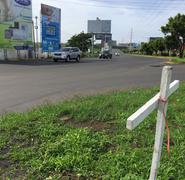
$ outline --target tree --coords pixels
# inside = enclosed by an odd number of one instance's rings
[[[77,35],[75,35],[69,39],[67,45],[69,46],[76,47],[80,48],[81,51],[86,52],[91,45],[91,39],[92,35],[87,33],[81,32],[83,33],[81,33]]]
[[[168,36],[165,37],[165,41],[166,49],[168,50],[168,54],[170,51],[174,51],[178,49],[179,48],[179,44],[176,38],[173,36],[168,35]]]
[[[161,39],[157,39],[156,42],[156,47],[158,50],[159,51],[162,53],[165,49],[165,42],[164,38],[159,38]]]
[[[156,53],[154,54],[158,54],[159,50],[161,53],[165,50],[165,42],[164,38],[158,38],[158,39],[150,41],[149,43],[151,47],[151,49]]]
[[[158,49],[156,40],[153,40],[148,43],[151,48],[152,51],[152,55],[154,51],[156,55],[158,53]]]
[[[153,49],[150,43],[143,43],[141,47],[141,50],[140,50],[143,54],[152,55],[153,53]]]
[[[161,27],[162,32],[166,35],[173,37],[178,43],[179,57],[181,57],[182,58],[184,53],[185,39],[185,15],[181,14],[178,14],[174,17],[169,18],[168,23],[164,26]]]

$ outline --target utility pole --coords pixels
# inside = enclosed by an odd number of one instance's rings
[[[33,34],[34,48],[34,54],[35,60],[37,58],[36,53],[36,47],[35,38],[35,34],[34,21],[32,19],[32,28]]]
[[[132,49],[132,45],[133,33],[133,28],[131,28],[131,32],[130,41],[130,54]]]
[[[92,54],[94,54],[94,34],[92,32]]]
[[[35,24],[36,38],[36,57],[38,60],[39,46],[38,33],[38,18],[39,17],[35,16]]]

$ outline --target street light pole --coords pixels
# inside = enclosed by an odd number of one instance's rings
[[[92,54],[94,54],[94,34],[92,32]]]
[[[39,17],[35,16],[35,24],[36,38],[36,58],[38,59],[39,48],[39,44],[37,43],[39,43],[38,36],[38,18]]]
[[[33,34],[34,48],[34,58],[36,59],[37,58],[36,55],[36,47],[35,36],[35,32],[34,21],[32,19],[32,30]]]

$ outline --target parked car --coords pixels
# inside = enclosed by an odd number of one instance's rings
[[[102,58],[105,59],[112,59],[112,54],[110,50],[104,50],[99,54],[99,58],[102,59]]]
[[[77,60],[75,61],[79,62],[81,57],[81,52],[79,48],[75,47],[65,47],[67,48],[63,48],[60,52],[54,52],[53,55],[53,59],[56,63],[58,60],[65,60],[67,62],[71,60]]]

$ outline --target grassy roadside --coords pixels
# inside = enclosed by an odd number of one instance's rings
[[[167,56],[161,56],[151,55],[137,54],[129,54],[128,52],[128,55],[138,56],[143,57],[156,58],[169,60],[173,57]]]
[[[185,58],[173,57],[172,59],[171,57],[171,62],[179,64],[185,63]]]
[[[49,104],[32,110],[26,113],[12,113],[0,117],[0,179],[4,177],[12,179],[103,179],[121,179],[125,180],[132,179],[134,180],[147,179],[150,168],[156,120],[155,121],[156,113],[153,113],[142,125],[132,132],[128,131],[125,127],[127,117],[130,115],[157,92],[156,88],[153,89],[135,90],[124,92],[117,92],[89,97],[77,98],[54,105]],[[183,84],[178,92],[170,98],[168,116],[171,132],[171,155],[168,157],[165,146],[166,138],[164,142],[163,152],[160,169],[159,170],[158,179],[162,180],[171,178],[181,180],[185,178],[185,167],[184,169],[185,153],[185,98],[184,94],[185,90],[185,85]]]
[[[174,57],[166,56],[161,56],[149,55],[135,54],[128,54],[130,55],[137,56],[146,57],[153,58],[164,59],[168,62],[165,63],[170,64],[184,64],[185,62],[185,58]]]

